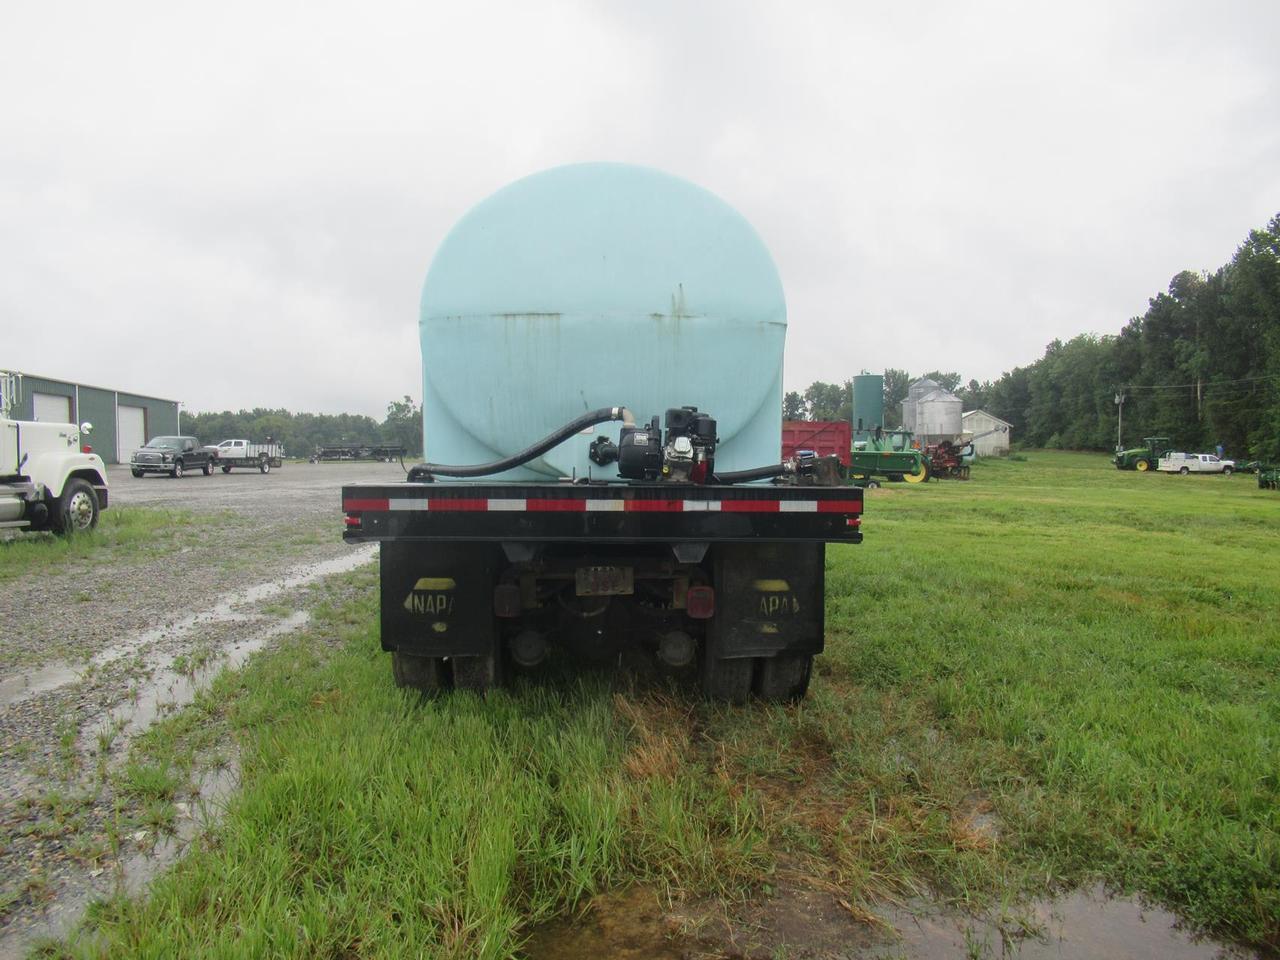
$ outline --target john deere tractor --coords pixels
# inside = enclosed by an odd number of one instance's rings
[[[1168,454],[1172,449],[1170,437],[1150,437],[1143,439],[1143,446],[1117,452],[1113,459],[1116,468],[1123,470],[1128,469],[1143,472],[1155,470],[1158,460]]]

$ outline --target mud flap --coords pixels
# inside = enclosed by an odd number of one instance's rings
[[[380,547],[381,611],[381,645],[385,651],[399,650],[420,657],[473,656],[493,656],[497,644],[493,610],[493,592],[501,558],[498,546],[486,543],[461,543],[383,542]]]
[[[713,581],[716,594],[716,613],[708,625],[707,653],[714,658],[767,657],[781,653],[813,655],[822,652],[824,644],[824,618],[823,599],[825,543],[734,543],[713,545]]]

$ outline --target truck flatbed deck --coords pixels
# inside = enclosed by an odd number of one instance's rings
[[[861,542],[862,490],[853,487],[777,486],[707,486],[634,483],[433,483],[357,484],[342,487],[342,505],[347,518],[344,539],[352,543],[392,540],[436,540],[566,542],[589,540],[619,542],[756,541]]]

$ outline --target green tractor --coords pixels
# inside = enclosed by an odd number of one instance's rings
[[[1150,437],[1143,439],[1143,446],[1120,451],[1115,454],[1113,461],[1117,469],[1144,472],[1155,470],[1159,459],[1167,455],[1172,449],[1170,437]]]
[[[1280,489],[1280,465],[1272,464],[1259,463],[1257,470],[1257,484],[1260,489],[1268,489],[1275,490]]]
[[[879,486],[878,477],[884,477],[895,482],[922,483],[930,478],[930,460],[918,449],[912,446],[914,435],[908,430],[885,430],[877,426],[865,439],[855,441],[848,474],[856,485]]]

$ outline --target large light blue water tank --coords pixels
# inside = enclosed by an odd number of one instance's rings
[[[460,464],[484,462],[515,453],[585,411],[606,406],[627,405],[640,421],[674,406],[695,405],[718,420],[717,469],[734,470],[777,462],[780,449],[783,351],[786,327],[785,301],[777,270],[763,242],[748,222],[726,203],[693,183],[650,169],[624,164],[592,163],[555,168],[517,181],[476,205],[451,229],[431,264],[422,294],[420,327],[424,377],[424,447],[427,461]],[[501,479],[542,480],[571,475],[616,479],[616,468],[591,465],[586,448],[596,434],[579,435],[524,468],[504,474]],[[616,439],[618,423],[595,428]]]

